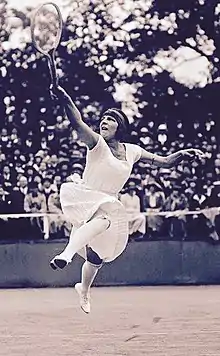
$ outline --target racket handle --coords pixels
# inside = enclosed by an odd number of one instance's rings
[[[54,87],[58,87],[59,83],[59,79],[58,79],[56,66],[55,62],[54,57],[49,55],[48,58],[48,62],[50,73],[51,79],[51,83]]]

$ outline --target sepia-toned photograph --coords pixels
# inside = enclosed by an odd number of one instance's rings
[[[0,356],[116,356],[218,356],[220,351],[220,123],[219,115],[220,87],[220,2],[213,0],[53,0],[0,0],[0,285]]]

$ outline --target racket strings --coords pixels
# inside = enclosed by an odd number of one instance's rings
[[[62,24],[58,13],[55,7],[48,5],[43,5],[38,10],[34,18],[33,29],[33,36],[35,44],[40,50],[47,53],[51,50],[57,47],[60,39],[60,33]]]
[[[55,59],[55,52],[60,42],[62,31],[62,18],[61,13],[59,8],[56,4],[52,3],[45,3],[39,7],[35,13],[31,23],[31,34],[33,43],[35,47],[39,52],[47,57],[48,67],[50,75],[50,80],[52,85],[57,86],[59,81],[57,74],[56,64]]]

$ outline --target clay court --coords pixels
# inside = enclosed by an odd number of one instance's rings
[[[86,315],[79,309],[77,296],[72,288],[54,289],[22,289],[0,290],[0,314],[1,318],[0,329],[0,355],[9,356],[68,356],[72,355],[101,356],[127,355],[132,356],[146,355],[157,356],[219,356],[220,352],[220,286],[209,286],[205,287],[136,287],[92,288],[92,311],[90,315]]]

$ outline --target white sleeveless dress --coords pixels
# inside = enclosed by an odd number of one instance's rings
[[[118,199],[118,194],[130,176],[134,163],[140,159],[141,155],[141,148],[133,144],[125,143],[126,151],[126,160],[119,160],[113,154],[102,136],[99,136],[99,140],[94,148],[87,151],[86,164],[82,179],[74,182],[63,183],[60,192],[60,199],[63,212],[67,220],[71,222],[76,229],[89,220],[96,214],[103,214],[108,216],[111,222],[110,226],[104,233],[100,234],[90,242],[90,247],[106,262],[110,262],[119,256],[124,250],[128,241],[128,219],[125,209],[122,204]]]

